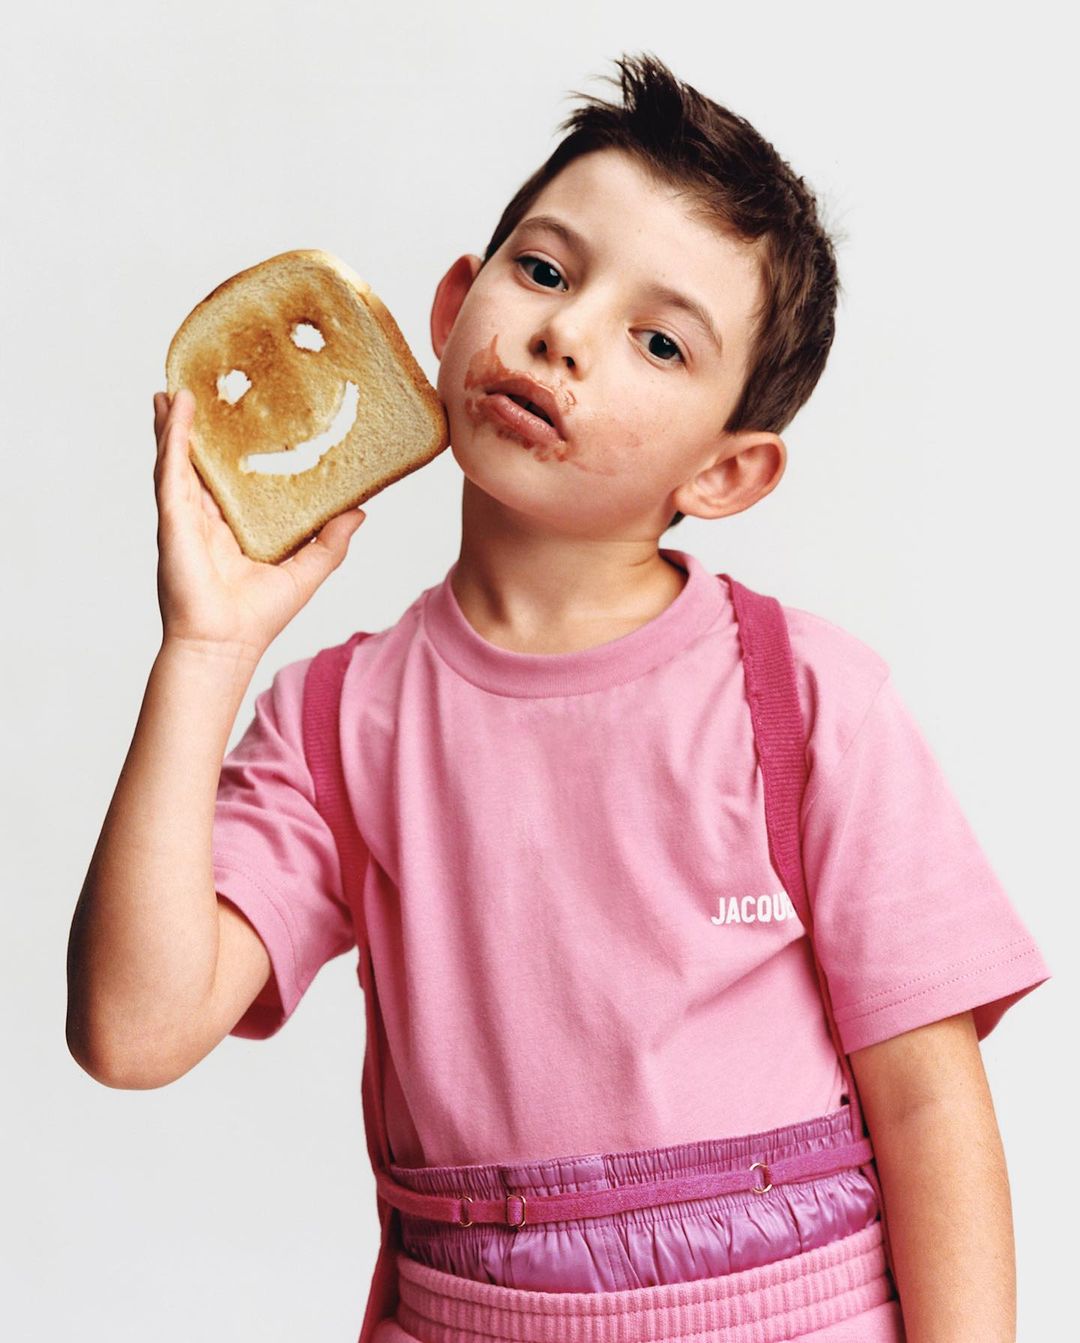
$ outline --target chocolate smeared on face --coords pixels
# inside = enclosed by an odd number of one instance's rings
[[[484,406],[488,387],[515,376],[533,377],[504,365],[496,351],[497,336],[493,335],[489,344],[476,352],[470,360],[464,378],[464,388],[478,390],[465,398],[464,409],[471,423],[477,426],[484,424],[493,428],[498,436],[521,443],[539,460],[555,459],[569,462],[580,469],[593,469],[576,460],[576,448],[565,440],[554,443],[535,442],[516,432],[510,425],[494,420]],[[565,417],[577,401],[574,395],[567,387],[547,386],[555,401],[560,415]]]

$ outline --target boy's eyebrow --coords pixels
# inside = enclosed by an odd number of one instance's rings
[[[649,299],[664,303],[686,312],[695,319],[713,341],[719,353],[723,354],[723,341],[708,311],[700,302],[685,294],[668,286],[653,282],[646,286],[644,292]],[[590,249],[584,237],[564,221],[552,215],[533,215],[520,221],[515,231],[530,227],[548,230],[560,237],[569,245],[587,255]]]

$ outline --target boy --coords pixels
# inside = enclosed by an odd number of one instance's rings
[[[817,1115],[838,1100],[838,1074],[805,996],[805,937],[770,886],[751,742],[744,732],[722,587],[688,554],[657,548],[660,534],[687,514],[713,520],[747,509],[777,486],[787,461],[781,433],[817,383],[831,345],[837,280],[833,252],[806,187],[748,124],[679,82],[654,58],[621,61],[624,107],[593,103],[568,119],[574,130],[508,205],[484,256],[458,257],[435,290],[430,329],[463,487],[461,555],[442,585],[425,592],[393,628],[360,644],[341,705],[348,783],[371,859],[359,902],[349,901],[300,753],[299,706],[306,661],[280,671],[242,742],[223,765],[229,730],[262,652],[342,558],[362,511],[333,518],[312,544],[278,567],[248,562],[187,461],[192,395],[155,399],[162,639],[132,744],[72,923],[68,1045],[85,1070],[109,1086],[158,1087],[184,1074],[228,1033],[257,1038],[280,1028],[319,967],[368,929],[389,1027],[388,1108],[398,1163],[474,1162],[697,1140]],[[1049,976],[1038,950],[1007,904],[870,649],[821,620],[788,608],[813,761],[802,836],[816,930],[875,1149],[908,1343],[1015,1338],[1015,1279],[1008,1180],[978,1043],[1009,1005]],[[760,1068],[738,1035],[774,1011],[789,1029],[768,1042],[782,1057]],[[709,899],[709,925],[682,921]],[[914,960],[896,959],[896,923]],[[717,869],[737,873],[714,900]],[[599,1119],[591,1097],[617,1098]]]

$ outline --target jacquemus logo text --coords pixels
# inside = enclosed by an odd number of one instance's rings
[[[742,897],[718,897],[718,915],[711,916],[711,923],[722,925],[736,923],[773,922],[796,917],[796,912],[786,892]]]

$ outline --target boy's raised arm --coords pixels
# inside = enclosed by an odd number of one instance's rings
[[[213,881],[211,838],[217,783],[230,732],[256,663],[242,650],[192,648],[165,640],[152,666],[135,731],[76,908],[68,947],[68,1047],[84,1069],[106,1085],[143,1087],[161,1085],[183,1074],[220,1041],[235,1022],[221,1019],[223,1004],[213,1001],[219,949],[219,905]],[[229,1009],[235,1001],[237,1020],[269,974],[269,957],[253,929],[250,940],[224,987]]]
[[[347,553],[348,540],[366,515],[356,508],[330,519],[312,542],[278,565],[248,560],[190,461],[188,441],[195,399],[184,389],[170,403],[163,393],[154,398],[158,447],[154,475],[159,513],[158,590],[164,636],[149,677],[137,725],[74,912],[68,948],[67,1042],[73,1056],[95,1079],[118,1087],[154,1087],[178,1078],[214,1047],[233,1026],[267,980],[270,960],[254,928],[216,896],[213,877],[212,830],[219,775],[233,723],[261,654]]]

